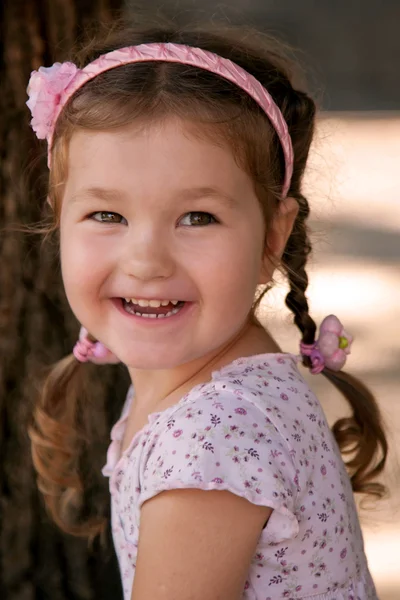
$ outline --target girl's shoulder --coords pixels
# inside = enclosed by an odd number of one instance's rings
[[[239,359],[217,371],[213,372],[211,380],[194,388],[174,407],[157,415],[149,431],[141,451],[140,505],[151,497],[163,491],[178,489],[227,490],[246,499],[254,504],[273,508],[276,513],[273,520],[277,528],[274,542],[297,535],[298,528],[294,505],[299,483],[290,445],[285,439],[272,411],[278,400],[275,390],[270,397],[266,382],[281,384],[284,379],[290,377],[296,378],[296,363],[294,358],[280,355],[272,357],[250,357]]]
[[[195,386],[176,404],[165,411],[156,415],[154,431],[165,436],[171,434],[176,439],[190,435],[196,437],[196,431],[201,429],[206,432],[223,433],[225,441],[230,439],[235,431],[241,431],[241,437],[258,438],[262,431],[268,431],[268,443],[282,443],[290,450],[293,446],[292,436],[300,432],[304,442],[316,434],[316,428],[328,429],[321,405],[300,373],[297,367],[298,357],[291,354],[261,354],[237,359],[212,373],[210,381]]]
[[[221,411],[230,410],[233,402],[240,403],[244,406],[249,405],[253,406],[254,410],[271,417],[277,413],[281,413],[281,419],[286,412],[289,417],[296,412],[303,412],[304,408],[322,410],[318,401],[307,383],[300,373],[297,366],[298,356],[291,354],[278,353],[276,354],[260,354],[236,359],[213,373],[209,382],[196,386],[173,408],[172,413],[177,415],[184,410],[194,406],[205,409],[213,406]]]
[[[303,468],[299,470],[297,456],[301,445],[308,445],[317,425],[310,420],[308,426],[303,422],[304,408],[308,401],[318,403],[298,371],[294,355],[274,355],[258,355],[237,360],[213,373],[210,381],[195,387],[175,406],[156,416],[143,448],[143,471],[142,501],[163,490],[180,487],[194,487],[204,489],[226,489],[242,496],[254,503],[274,508],[286,521],[287,531],[295,532],[294,503],[299,491],[300,480],[308,477]],[[318,420],[322,427],[323,419],[319,414]]]
[[[222,383],[222,389],[242,388],[244,393],[247,390],[253,396],[262,396],[265,388],[269,388],[268,392],[271,394],[278,392],[282,394],[284,390],[293,388],[294,383],[301,383],[304,387],[308,387],[297,367],[299,357],[293,354],[283,353],[271,353],[269,354],[260,354],[239,358],[228,364],[218,370],[213,372],[210,383],[216,386]]]

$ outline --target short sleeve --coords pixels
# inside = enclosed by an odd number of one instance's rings
[[[235,395],[234,390],[224,390],[224,392],[200,396],[189,403],[182,404],[170,416],[166,422],[158,424],[159,429],[149,445],[141,475],[141,485],[140,504],[161,492],[174,489],[193,488],[205,490],[227,490],[255,504],[272,508],[273,512],[264,531],[272,544],[295,537],[299,531],[298,522],[295,516],[295,500],[297,492],[297,472],[285,440],[264,411],[242,396]]]

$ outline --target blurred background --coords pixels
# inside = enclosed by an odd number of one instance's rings
[[[400,415],[399,396],[400,374],[400,332],[398,295],[400,288],[400,185],[396,165],[400,157],[400,114],[334,113],[321,114],[306,181],[306,186],[313,212],[311,223],[314,241],[314,252],[308,271],[310,275],[309,297],[313,318],[319,323],[327,314],[336,313],[355,338],[347,369],[369,385],[377,397],[388,427],[390,454],[388,466],[384,480],[390,491],[390,497],[360,511],[369,563],[382,600],[395,600],[400,598],[399,554],[400,550]],[[289,314],[282,307],[287,286],[279,280],[263,306],[265,321],[283,345],[297,351]],[[340,397],[321,376],[311,377],[308,381],[322,402],[330,424],[346,413],[346,408]]]
[[[400,81],[398,67],[400,55],[400,2],[396,0],[232,0],[222,5],[210,0],[143,0],[134,4],[120,0],[4,0],[0,7],[0,230],[15,222],[38,222],[45,194],[46,164],[39,145],[28,128],[29,114],[25,107],[25,90],[31,69],[67,59],[70,48],[90,24],[99,20],[111,23],[120,11],[168,15],[182,24],[210,20],[252,25],[271,33],[298,49],[296,56],[304,68],[309,87],[321,110],[305,183],[306,192],[311,201],[314,250],[309,269],[311,313],[318,323],[327,314],[336,313],[356,339],[348,368],[371,386],[378,398],[388,425],[391,455],[385,479],[391,497],[360,512],[370,565],[382,600],[400,599],[400,466],[400,312],[399,308],[400,274]],[[116,599],[120,597],[117,568],[111,547],[88,550],[86,542],[61,535],[49,521],[35,491],[26,432],[34,395],[33,380],[42,367],[67,353],[75,340],[77,325],[68,313],[53,256],[41,253],[37,238],[1,233],[0,242],[0,598],[6,600]],[[99,441],[88,461],[100,470],[106,450],[107,432],[119,411],[127,383],[117,368],[104,369],[94,385],[100,409],[93,422]],[[298,338],[284,305],[285,284],[279,279],[263,305],[263,318],[285,349],[297,352]],[[320,397],[331,423],[347,409],[323,377],[314,377],[309,381]],[[100,478],[89,487],[87,509],[107,514],[104,482]],[[110,407],[107,398],[116,394],[119,400]],[[103,402],[108,407],[105,420],[103,416]]]

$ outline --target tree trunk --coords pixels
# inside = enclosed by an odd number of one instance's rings
[[[50,66],[53,62],[66,60],[70,49],[90,22],[110,21],[123,4],[123,0],[3,0],[0,7],[1,46],[0,71],[0,386],[0,598],[6,600],[74,600],[110,598],[117,600],[121,595],[118,570],[111,543],[105,551],[97,544],[91,551],[86,540],[72,538],[59,532],[46,515],[41,497],[36,490],[27,431],[36,391],[35,384],[43,368],[69,353],[77,336],[78,326],[67,305],[61,282],[56,252],[41,252],[41,240],[37,237],[10,231],[10,226],[38,222],[45,202],[47,173],[44,145],[38,142],[29,126],[30,114],[26,106],[26,88],[31,71],[41,65]],[[89,506],[103,507],[107,515],[109,508],[107,481],[101,475],[101,467],[104,463],[110,427],[120,411],[127,384],[126,375],[117,367],[98,367],[93,389],[98,409],[92,418],[98,441],[87,458],[95,475],[88,498]]]

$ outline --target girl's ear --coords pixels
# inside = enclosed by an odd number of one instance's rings
[[[297,200],[291,197],[285,199],[280,201],[272,221],[269,223],[265,249],[260,274],[259,284],[265,284],[270,282],[284,252],[287,242],[292,231],[298,213],[299,207]]]

